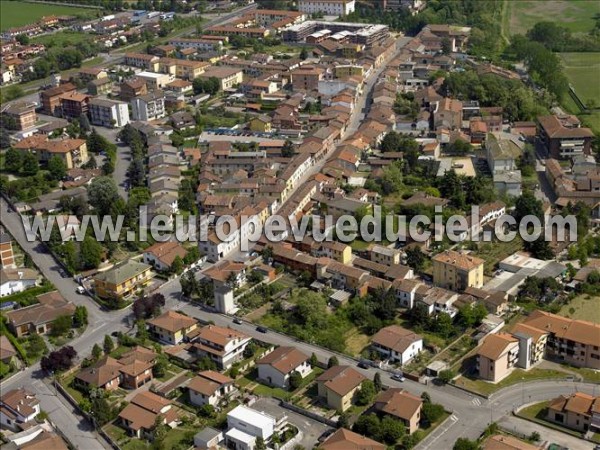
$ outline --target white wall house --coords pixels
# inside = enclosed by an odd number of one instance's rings
[[[341,16],[350,14],[355,11],[355,0],[298,0],[298,7],[299,11],[308,14],[321,13],[325,15]]]
[[[28,422],[33,421],[41,411],[39,402],[36,397],[35,394],[23,388],[19,388],[4,393],[0,399],[0,424],[3,428],[7,428],[13,430],[19,430],[18,424],[22,424]]]
[[[265,440],[269,439],[273,434],[276,422],[274,418],[266,414],[241,405],[240,405],[227,414],[227,423],[229,429],[237,429],[248,435],[256,437],[261,437]]]
[[[37,273],[30,269],[23,268],[19,269],[0,269],[0,296],[2,297],[23,291],[36,285]]]
[[[97,98],[92,98],[89,103],[89,110],[92,124],[112,128],[121,128],[128,124],[130,121],[128,104],[124,102]]]
[[[279,347],[262,358],[256,363],[258,371],[258,378],[273,386],[284,388],[288,387],[291,374],[297,370],[304,379],[312,370],[308,356],[293,347]]]
[[[411,331],[396,325],[392,325],[382,329],[372,337],[371,348],[381,354],[383,358],[404,365],[417,355],[423,348],[423,340],[421,336]]]
[[[206,405],[217,406],[221,399],[231,394],[234,390],[233,379],[214,371],[203,371],[190,381],[188,387],[190,402],[197,406],[202,406]]]
[[[230,328],[220,327],[213,325],[208,325],[203,327],[193,341],[194,348],[197,354],[208,356],[222,369],[228,369],[234,363],[243,359],[243,353],[246,347],[251,340],[249,336]]]
[[[137,97],[131,100],[132,114],[134,120],[145,121],[149,121],[159,119],[165,116],[166,113],[163,93],[160,91],[155,91],[145,95]]]

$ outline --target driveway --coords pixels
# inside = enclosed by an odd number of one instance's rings
[[[305,416],[284,408],[279,405],[279,401],[271,398],[261,398],[254,403],[251,407],[256,410],[261,411],[277,419],[285,415],[288,417],[288,422],[298,428],[303,435],[301,440],[297,443],[307,449],[313,448],[317,443],[318,439],[325,431],[331,429],[328,426]]]

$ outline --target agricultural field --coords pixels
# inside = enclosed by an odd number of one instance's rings
[[[560,315],[574,319],[584,320],[600,324],[600,297],[596,297],[584,294],[583,294],[576,297],[567,304],[563,306],[559,313]]]
[[[594,100],[597,106],[600,106],[600,83],[598,83],[598,72],[600,69],[600,53],[560,53],[559,55],[563,62],[564,71],[578,96],[584,104],[590,100]]]
[[[512,0],[507,0],[509,29],[510,35],[521,34],[525,33],[538,22],[543,21],[555,21],[560,17],[560,24],[575,33],[581,32],[585,33],[592,29],[595,23],[594,18],[595,14],[600,14],[600,2],[585,0],[550,0],[542,1],[522,0],[518,1]]]
[[[101,11],[96,9],[72,7],[70,6],[61,6],[46,4],[36,4],[19,1],[12,1],[2,0],[0,3],[0,31],[4,31],[5,29],[27,25],[35,22],[44,16],[55,15],[66,15],[94,17]]]

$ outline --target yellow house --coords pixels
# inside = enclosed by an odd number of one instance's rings
[[[348,64],[344,65],[339,65],[334,68],[335,78],[347,78],[353,76],[364,76],[364,67],[361,65],[353,65]]]
[[[151,278],[151,266],[137,261],[128,260],[127,262],[100,273],[94,277],[94,282],[96,294],[102,298],[121,298],[131,295],[134,291],[143,286],[148,284]]]
[[[335,260],[344,264],[349,264],[352,260],[352,251],[351,246],[335,241],[326,241],[321,244],[318,256],[325,256]]]
[[[191,317],[172,311],[168,311],[153,319],[148,321],[149,330],[152,336],[161,341],[174,345],[178,344],[190,333],[198,328],[198,321]]]
[[[463,291],[469,287],[482,288],[484,279],[484,260],[467,254],[462,252],[448,250],[439,254],[432,258],[433,266],[433,282],[437,286],[456,291]]]
[[[249,128],[251,131],[268,133],[272,131],[271,123],[272,119],[266,115],[262,115],[252,118],[249,122]]]
[[[356,370],[349,366],[340,366],[338,365],[330,368],[317,378],[318,395],[326,400],[328,407],[340,411],[345,411],[351,406],[357,392],[360,388],[362,383],[366,378]]]

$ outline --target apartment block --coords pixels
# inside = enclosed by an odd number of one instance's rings
[[[298,4],[298,8],[300,12],[311,15],[321,13],[324,15],[339,16],[344,16],[353,13],[355,10],[355,0],[299,0]]]
[[[141,68],[152,71],[156,71],[158,67],[159,57],[153,55],[138,53],[125,53],[125,65]]]
[[[3,110],[2,115],[11,119],[14,123],[14,128],[18,130],[25,130],[34,126],[37,120],[37,115],[35,109],[36,105],[33,103],[18,102],[10,105]]]
[[[461,292],[470,287],[480,288],[483,286],[484,260],[461,252],[448,250],[437,255],[432,258],[433,264],[433,282],[437,286],[456,291]]]
[[[71,83],[66,83],[55,87],[50,88],[40,92],[40,102],[42,105],[42,109],[43,113],[50,115],[56,115],[60,113],[60,104],[61,106],[60,97],[64,94],[76,91],[76,86]]]
[[[574,116],[558,116],[553,115],[538,117],[539,129],[539,135],[542,142],[551,156],[556,159],[567,158],[582,154],[591,154],[591,142],[593,138],[593,133],[589,128],[581,127],[579,120]]]
[[[134,120],[145,121],[149,121],[159,119],[165,116],[166,112],[165,105],[165,98],[162,91],[155,91],[135,98],[131,100],[132,114]]]
[[[120,128],[126,125],[130,122],[128,104],[124,102],[95,98],[90,100],[89,105],[89,109],[91,121],[92,124],[112,128]]]
[[[483,341],[477,352],[477,363],[476,367],[480,378],[496,383],[509,375],[512,369],[517,364],[519,351],[519,340],[507,333],[489,334]]]
[[[139,288],[149,283],[151,278],[151,266],[131,260],[129,260],[122,264],[100,273],[94,276],[94,288],[97,295],[102,298],[121,298],[130,296]]]
[[[211,67],[205,70],[200,76],[200,78],[208,79],[213,78],[217,78],[219,81],[221,90],[226,90],[234,87],[242,83],[243,79],[243,72],[241,69],[230,67],[221,66],[219,67]]]

